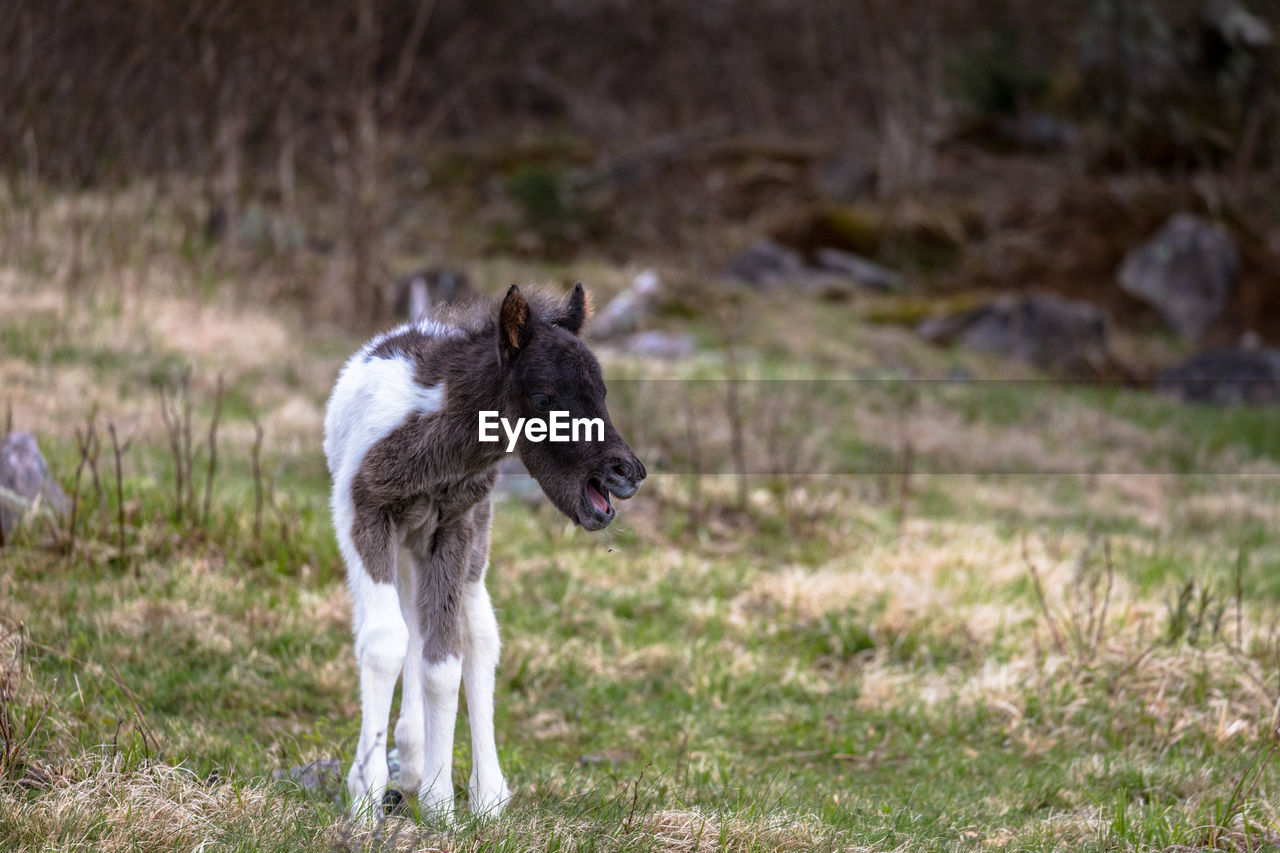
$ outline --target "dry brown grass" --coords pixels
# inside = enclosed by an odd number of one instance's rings
[[[82,759],[58,770],[47,787],[31,798],[15,786],[0,786],[0,821],[19,827],[20,835],[29,840],[39,839],[66,849],[92,849],[109,853],[116,851],[200,849],[225,842],[228,835],[240,836],[255,826],[263,836],[272,836],[274,828],[295,824],[308,811],[305,804],[285,799],[265,785],[249,786],[200,779],[184,769],[151,762],[128,770],[123,757]]]
[[[824,844],[825,836],[820,821],[810,817],[794,815],[783,811],[776,812],[759,821],[746,820],[736,816],[723,818],[696,809],[684,810],[663,810],[639,819],[646,832],[651,833],[663,853],[703,853],[707,851],[738,851],[767,850],[780,852],[830,849],[830,843]],[[865,848],[845,847],[837,849],[853,851]]]

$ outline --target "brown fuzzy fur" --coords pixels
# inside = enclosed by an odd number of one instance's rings
[[[648,473],[612,425],[604,401],[605,386],[597,361],[578,336],[589,311],[588,296],[579,284],[566,300],[537,291],[526,294],[513,284],[499,306],[480,302],[443,320],[463,333],[455,336],[432,335],[412,326],[381,341],[365,358],[406,358],[412,363],[415,383],[444,388],[444,405],[438,412],[412,415],[369,449],[352,483],[353,541],[371,577],[379,583],[395,583],[397,552],[402,545],[414,556],[416,593],[424,634],[424,654],[433,662],[460,651],[458,607],[464,583],[479,579],[487,559],[491,495],[502,443],[481,443],[478,438],[478,411],[493,410],[510,420],[541,415],[534,400],[554,398],[554,409],[567,410],[574,417],[600,417],[606,426],[603,442],[556,443],[520,441],[517,448],[524,463],[553,504],[574,521],[598,529],[612,521],[593,509],[585,491],[588,480],[624,499],[630,496]]]

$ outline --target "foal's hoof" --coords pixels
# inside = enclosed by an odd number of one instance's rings
[[[381,802],[376,805],[372,797],[366,793],[352,798],[349,814],[352,821],[357,824],[364,826],[372,826],[380,822],[385,814]]]
[[[383,796],[382,807],[382,812],[383,816],[401,815],[407,813],[408,809],[408,802],[400,790],[390,788],[385,791]]]
[[[457,824],[451,789],[446,797],[442,792],[430,790],[427,786],[419,790],[418,803],[419,818],[424,823],[441,825],[447,828],[454,828]]]
[[[470,809],[473,816],[483,818],[491,818],[499,816],[506,807],[511,797],[511,793],[504,779],[500,778],[497,786],[487,790],[481,790],[474,780],[470,788]]]

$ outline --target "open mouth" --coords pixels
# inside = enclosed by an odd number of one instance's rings
[[[609,499],[609,493],[602,482],[595,477],[588,479],[584,487],[585,496],[588,504],[597,518],[606,521],[612,519],[614,511]]]

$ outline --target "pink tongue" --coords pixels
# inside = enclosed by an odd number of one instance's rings
[[[588,495],[596,509],[605,514],[609,514],[610,508],[608,501],[592,483],[588,483],[587,488]]]

